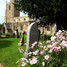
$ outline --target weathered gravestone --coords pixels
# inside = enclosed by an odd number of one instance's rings
[[[34,23],[31,23],[28,28],[27,33],[27,40],[28,48],[27,48],[28,50],[30,46],[31,48],[31,44],[35,43],[34,42],[39,40],[39,34],[37,25],[34,21]]]

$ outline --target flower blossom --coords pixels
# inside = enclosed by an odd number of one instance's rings
[[[43,45],[38,46],[41,48],[43,48]]]
[[[47,45],[47,48],[52,48],[56,46],[58,42],[52,42],[52,46],[51,44]]]
[[[67,47],[67,43],[63,45],[63,46]]]
[[[58,43],[59,42],[52,42],[52,44],[51,48],[56,46]]]
[[[57,46],[53,47],[52,50],[51,48],[52,52],[56,52],[62,48],[60,47],[55,47]]]
[[[59,36],[62,32],[60,29],[56,34],[56,36]]]
[[[33,55],[37,55],[39,51],[40,50],[35,50],[37,51],[33,52]]]
[[[62,41],[62,46],[67,47],[67,41]]]
[[[44,56],[45,60],[48,60],[49,59],[49,55],[45,55],[47,56]]]
[[[21,58],[22,62],[27,62],[29,61],[25,58]]]
[[[32,44],[31,48],[35,48],[33,47],[38,43],[36,41]]]
[[[37,58],[35,57],[31,58],[33,59],[29,59],[30,64],[32,65],[37,63]]]
[[[43,50],[39,53],[42,55],[46,54],[45,53],[45,51]]]

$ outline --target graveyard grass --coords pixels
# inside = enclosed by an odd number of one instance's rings
[[[18,49],[17,44],[18,46],[19,39],[15,38],[10,38],[6,39],[8,38],[1,39],[0,37],[0,63],[1,65],[2,63],[3,67],[17,67],[17,63],[16,65],[17,60],[21,58],[23,56],[19,53]]]

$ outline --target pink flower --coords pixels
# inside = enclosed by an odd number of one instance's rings
[[[58,51],[56,47],[52,49],[52,52],[57,52]]]
[[[67,41],[62,41],[63,46],[66,47],[67,47]]]
[[[50,50],[52,50],[52,52],[56,52],[62,48],[60,47],[54,47]]]
[[[43,45],[38,46],[41,48],[43,48]]]
[[[42,55],[46,54],[45,53],[45,51],[43,50],[39,53]]]
[[[25,58],[21,58],[22,61],[27,62],[29,61]]]
[[[51,48],[56,46],[58,43],[59,42],[53,42]]]
[[[30,48],[32,48],[37,44],[36,40],[32,45],[32,47]]]
[[[56,36],[60,36],[60,35],[62,32],[60,29],[56,34]]]
[[[32,65],[37,63],[37,58],[35,57],[31,58],[33,59],[29,59],[30,64]]]
[[[48,44],[50,45],[47,45],[47,48],[52,48],[56,46],[58,42],[52,42],[52,45]]]
[[[45,55],[47,56],[44,56],[45,60],[48,60],[49,59],[49,55]]]
[[[67,47],[67,43],[65,44],[62,45],[66,47]]]

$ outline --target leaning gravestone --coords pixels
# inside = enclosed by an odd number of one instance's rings
[[[27,48],[28,50],[30,46],[31,48],[31,44],[33,44],[36,40],[38,43],[39,35],[38,28],[36,23],[34,22],[35,23],[31,23],[28,28],[27,33],[27,40],[28,48]]]

